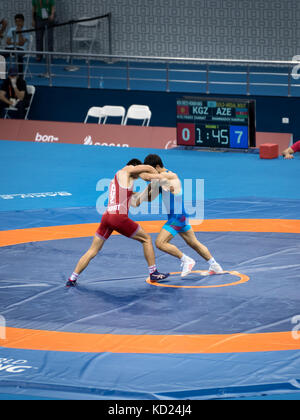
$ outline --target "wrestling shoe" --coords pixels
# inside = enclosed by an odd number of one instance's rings
[[[192,258],[186,258],[185,261],[182,262],[181,265],[182,268],[181,277],[184,277],[191,273],[192,270],[196,263]]]
[[[221,266],[217,263],[213,263],[209,266],[209,270],[202,273],[202,275],[207,275],[222,274],[224,272]]]
[[[69,278],[66,284],[66,287],[75,287],[77,283],[77,280],[72,280]]]
[[[171,274],[167,273],[168,274],[159,273],[157,270],[155,271],[154,272],[150,274],[150,281],[154,281],[153,282],[160,280],[166,279]]]

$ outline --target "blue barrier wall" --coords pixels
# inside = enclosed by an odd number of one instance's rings
[[[152,112],[151,126],[159,126],[174,127],[176,124],[176,98],[184,96],[184,93],[174,93],[146,91],[134,91],[98,89],[68,88],[38,86],[35,99],[32,105],[30,115],[30,119],[35,120],[41,120],[75,122],[83,122],[87,111],[92,106],[117,105],[123,105],[126,109],[133,104],[144,104],[149,106]],[[300,99],[296,98],[263,96],[247,96],[239,95],[238,98],[250,98],[256,100],[256,125],[257,131],[264,132],[279,132],[292,133],[295,139],[300,138],[300,121],[297,114],[299,107]],[[282,118],[289,118],[289,124],[282,124]],[[214,95],[214,97],[225,97],[230,98],[230,95]]]

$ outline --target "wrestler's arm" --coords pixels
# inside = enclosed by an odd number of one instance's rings
[[[294,158],[293,154],[294,156],[294,150],[290,147],[286,149],[282,152],[282,156],[283,155],[285,159],[292,159]]]
[[[139,177],[144,180],[151,183],[145,188],[145,190],[140,193],[135,193],[131,200],[131,205],[135,207],[139,206],[142,202],[147,201],[152,201],[156,199],[160,192],[160,185],[158,181],[162,181],[166,180],[177,179],[176,173],[164,172],[160,174],[154,169],[155,173],[143,172],[139,174]],[[149,165],[139,165],[140,167],[143,166],[147,167]],[[139,166],[135,167],[136,168]]]
[[[154,200],[159,194],[160,190],[159,185],[158,183],[152,184],[156,181],[153,181],[141,192],[134,193],[131,199],[131,205],[134,207],[138,207],[141,203],[145,201],[149,202]]]
[[[140,174],[140,178],[151,183],[147,187],[141,194],[142,201],[151,201],[155,200],[161,191],[161,187],[167,186],[168,191],[170,188],[171,193],[170,185],[169,181],[177,179],[177,174],[170,172],[165,172],[158,174],[159,173],[154,174],[144,173]]]
[[[160,174],[155,171],[157,173],[149,173],[147,172],[139,174],[139,177],[146,181],[151,181],[156,179],[157,180],[162,180],[167,179],[169,180],[178,178],[176,177],[178,176],[174,173],[166,172],[160,173]]]
[[[149,165],[145,165],[141,164],[142,165],[131,166],[127,166],[123,169],[126,170],[130,177],[131,176],[138,175],[140,176],[140,174],[145,173],[157,174],[157,172],[153,167]]]

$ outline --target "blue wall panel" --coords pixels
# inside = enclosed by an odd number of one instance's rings
[[[36,97],[32,106],[30,115],[30,119],[35,120],[65,121],[68,122],[83,122],[87,111],[92,106],[117,105],[123,105],[126,109],[133,104],[144,104],[149,106],[152,112],[151,126],[161,126],[172,127],[176,125],[176,98],[183,96],[187,92],[169,92],[171,93],[164,92],[124,90],[92,89],[48,87],[39,86],[37,89]],[[257,131],[264,132],[279,132],[292,133],[295,139],[300,138],[300,122],[297,113],[297,109],[299,109],[300,99],[296,98],[265,96],[248,96],[238,95],[239,98],[250,98],[256,100],[256,119]],[[290,124],[282,124],[282,117],[289,117]],[[222,95],[213,95],[217,97],[222,97]],[[231,97],[227,93],[225,97]],[[191,91],[187,93],[191,96]]]

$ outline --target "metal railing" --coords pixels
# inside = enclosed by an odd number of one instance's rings
[[[15,63],[17,66],[17,58],[18,54],[31,54],[31,51],[17,49],[17,35],[22,34],[31,34],[40,31],[44,32],[44,50],[48,49],[47,48],[48,42],[48,32],[51,28],[51,31],[57,28],[69,26],[69,50],[70,52],[69,57],[69,61],[72,65],[72,58],[74,38],[73,39],[74,29],[73,30],[74,25],[86,24],[88,22],[99,22],[103,19],[107,19],[108,23],[108,54],[112,55],[113,52],[112,47],[112,13],[108,13],[103,15],[92,17],[66,21],[67,22],[58,23],[47,21],[45,25],[42,28],[40,27],[18,31],[13,31],[13,44],[15,49],[9,48],[9,51],[4,49],[0,51],[3,53],[8,54],[15,57]],[[47,72],[45,74],[50,74],[51,55],[49,55],[49,51],[40,51],[34,53],[41,55],[41,54],[46,55]],[[93,42],[92,37],[88,41]],[[72,70],[70,65],[68,70]],[[96,26],[97,30],[98,28],[97,24]],[[88,31],[91,28],[87,28]]]
[[[47,40],[47,28],[53,29],[58,27],[69,26],[70,30],[70,42],[69,46],[71,54],[73,51],[73,28],[74,24],[80,24],[88,22],[97,21],[104,19],[108,19],[108,55],[112,55],[113,51],[112,50],[112,15],[109,11],[109,13],[103,15],[99,15],[99,16],[80,19],[73,19],[65,22],[59,23],[52,22],[47,24],[45,27],[45,37]],[[16,46],[16,35],[19,34],[32,33],[36,32],[40,30],[40,28],[35,28],[19,31],[14,31],[14,43]],[[47,42],[44,43],[47,45]]]
[[[299,61],[225,59],[211,58],[192,58],[133,56],[60,52],[47,52],[42,52],[47,58],[45,63],[47,72],[41,75],[41,65],[30,61],[30,76],[34,78],[47,77],[49,86],[60,85],[58,81],[64,79],[67,85],[95,88],[138,89],[138,85],[150,90],[163,90],[169,92],[179,90],[188,92],[193,91],[207,94],[214,93],[225,88],[232,89],[234,93],[240,88],[241,94],[252,95],[254,88],[282,89],[284,93],[278,96],[300,96],[300,76],[298,72],[300,65]],[[77,72],[66,72],[66,63],[70,63],[70,56],[72,62],[76,61]],[[31,57],[40,54],[39,50],[27,52]],[[15,54],[20,54],[20,51],[14,51]],[[161,88],[155,89],[158,85]],[[0,50],[1,54],[5,50]],[[151,83],[154,88],[150,88]]]

